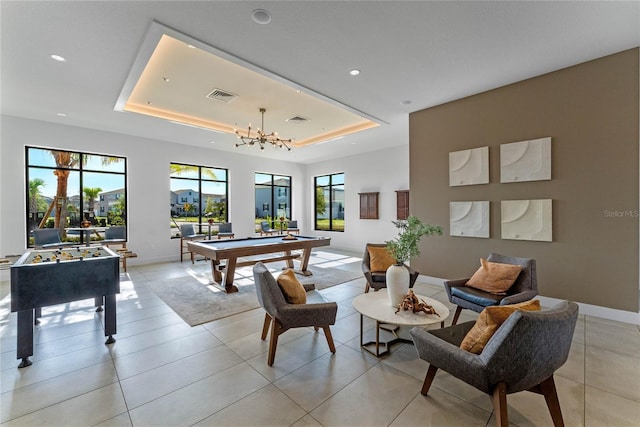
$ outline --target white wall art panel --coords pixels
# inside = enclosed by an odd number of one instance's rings
[[[489,201],[463,201],[459,202],[450,202],[450,236],[468,237],[489,238],[490,233],[489,224],[489,212],[490,208]]]
[[[507,183],[528,181],[551,180],[551,137],[547,137],[533,140],[502,144],[500,148],[501,178],[501,183]]]
[[[489,147],[481,147],[479,148],[471,149],[454,152],[449,152],[449,174],[450,186],[461,186],[468,185],[485,184],[489,183],[489,163],[488,159]]]
[[[518,240],[541,241],[552,242],[552,199],[538,199],[536,200],[520,200],[502,201],[501,206],[501,235],[503,239]]]

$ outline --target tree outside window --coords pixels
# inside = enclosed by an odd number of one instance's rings
[[[344,211],[345,205],[344,182],[344,173],[320,176],[314,178],[315,196],[315,230],[330,231],[344,231]]]
[[[191,165],[176,163],[170,163],[170,230],[172,238],[178,236],[178,228],[182,223],[193,222],[197,233],[203,233],[207,231],[206,224],[210,218],[215,222],[227,222],[227,196],[228,192],[227,169],[217,168],[207,166]]]

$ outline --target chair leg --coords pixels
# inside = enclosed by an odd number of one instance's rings
[[[274,362],[279,332],[278,323],[275,319],[271,323],[271,333],[269,345],[268,360],[267,362],[268,366],[272,366]]]
[[[453,318],[451,326],[456,325],[459,318],[461,312],[463,308],[459,306],[457,306],[456,311]]]
[[[336,352],[335,346],[329,326],[322,326],[328,345],[331,352],[334,353]]]
[[[266,339],[271,321],[272,320],[268,313],[265,313],[265,318],[262,331],[261,339],[264,340]]]
[[[549,410],[555,427],[563,427],[564,425],[560,405],[558,398],[554,380],[553,375],[540,383],[540,389],[545,398],[545,400]]]
[[[506,397],[506,384],[501,382],[496,387],[493,391],[492,396],[492,402],[494,410],[494,415],[496,419],[496,425],[499,427],[508,427],[508,417]]]
[[[365,288],[365,293],[368,293],[370,289],[370,286],[368,282],[367,281]]]
[[[434,379],[438,369],[436,366],[430,364],[421,390],[421,394],[426,396]]]

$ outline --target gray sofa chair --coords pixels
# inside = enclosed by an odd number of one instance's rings
[[[480,355],[474,354],[459,347],[466,334],[473,326],[475,322],[471,321],[440,329],[426,331],[415,327],[410,331],[420,358],[430,363],[422,388],[421,393],[426,396],[438,370],[441,369],[487,394],[491,397],[498,426],[508,426],[506,395],[526,390],[544,395],[554,426],[563,426],[562,415],[553,377],[554,372],[562,366],[567,360],[578,314],[578,306],[573,302],[566,301],[553,308],[541,311],[517,311],[511,314],[490,339]]]
[[[136,258],[138,255],[127,247],[127,231],[125,226],[111,226],[105,230],[105,239],[97,243],[114,249],[113,246],[116,246],[115,250],[120,257],[120,262],[122,263],[124,271],[127,272],[127,260],[130,258]]]
[[[219,225],[217,237],[219,239],[225,238],[229,238],[233,239],[235,235],[232,230],[232,223],[221,223]]]
[[[315,285],[304,285],[307,295],[307,304],[288,304],[276,280],[263,263],[259,262],[253,266],[253,273],[258,300],[266,312],[261,338],[264,341],[270,328],[271,333],[267,365],[272,366],[274,362],[278,338],[282,334],[291,328],[306,327],[314,327],[317,332],[319,328],[323,329],[329,348],[332,353],[336,351],[330,328],[335,323],[338,305],[334,302],[327,302],[315,289]]]
[[[457,306],[452,322],[452,326],[456,324],[462,310],[467,309],[480,313],[485,307],[493,305],[504,305],[513,304],[526,301],[532,299],[538,294],[537,287],[537,278],[536,263],[535,259],[514,257],[492,253],[487,257],[487,261],[506,264],[518,265],[522,266],[522,270],[514,283],[507,292],[507,295],[496,295],[473,288],[464,285],[470,278],[445,281],[444,285],[449,301]]]
[[[375,272],[370,270],[370,257],[368,249],[370,247],[386,247],[385,243],[380,244],[376,243],[366,243],[361,267],[366,280],[365,293],[369,292],[370,288],[374,288],[374,292],[386,287],[386,272]],[[409,266],[405,264],[405,267],[408,269],[410,277],[409,288],[413,287],[420,273],[416,271]]]
[[[297,220],[290,220],[287,225],[287,229],[285,231],[288,233],[294,233],[298,234],[301,232],[300,231]]]
[[[261,221],[260,226],[260,235],[271,235],[278,232],[277,231],[277,230],[271,228],[271,227],[268,221]]]
[[[35,249],[48,249],[66,247],[72,246],[72,243],[66,242],[62,242],[60,235],[60,230],[56,228],[45,228],[41,229],[33,229],[34,243]]]
[[[206,239],[207,235],[203,234],[199,234],[195,232],[194,224],[180,224],[180,261],[183,262],[183,255],[189,252],[192,264],[194,264],[194,253],[189,251],[186,243],[189,241],[199,240]]]

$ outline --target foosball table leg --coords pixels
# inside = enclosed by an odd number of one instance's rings
[[[22,358],[22,360],[20,364],[19,363],[18,368],[22,368],[27,367],[31,365],[32,365],[32,363],[27,356],[26,358]]]

